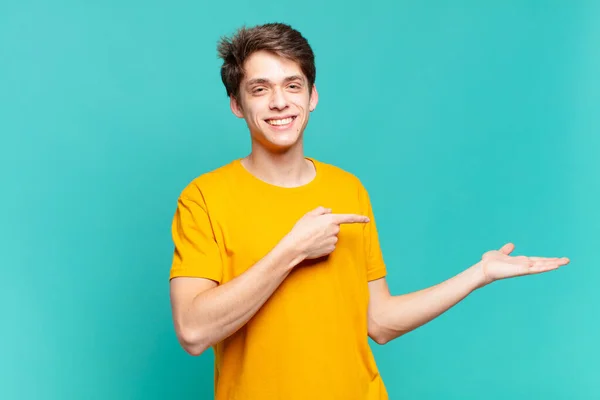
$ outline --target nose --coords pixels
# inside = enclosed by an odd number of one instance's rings
[[[270,101],[270,108],[273,109],[282,110],[286,108],[288,103],[287,99],[283,90],[276,88],[278,89],[276,89],[272,91],[272,95]]]

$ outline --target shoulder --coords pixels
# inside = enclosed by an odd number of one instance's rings
[[[219,166],[200,174],[187,183],[180,193],[180,197],[191,199],[200,199],[203,197],[203,193],[217,191],[228,186],[235,173],[234,163],[237,161],[235,160],[226,164]]]
[[[327,175],[330,181],[334,181],[337,186],[341,185],[345,186],[352,187],[360,191],[366,191],[365,187],[361,179],[353,172],[343,168],[330,163],[325,162],[311,158],[312,161],[316,163],[317,167],[322,169],[325,175]]]

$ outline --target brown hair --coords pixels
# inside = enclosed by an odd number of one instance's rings
[[[217,49],[218,55],[223,61],[221,69],[221,78],[226,89],[227,95],[238,98],[240,84],[244,77],[244,64],[247,58],[254,52],[263,50],[291,60],[297,62],[308,81],[309,93],[314,85],[316,75],[316,69],[314,59],[314,54],[308,42],[299,32],[288,25],[281,23],[269,23],[249,28],[242,27],[230,38],[224,37],[220,39]]]

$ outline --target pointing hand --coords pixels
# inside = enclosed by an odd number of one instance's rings
[[[296,222],[292,230],[288,234],[286,239],[291,241],[293,247],[299,251],[302,259],[312,259],[322,257],[331,253],[335,248],[338,240],[337,236],[340,231],[340,224],[363,223],[369,222],[368,217],[355,214],[333,214],[331,209],[319,207],[306,214]]]

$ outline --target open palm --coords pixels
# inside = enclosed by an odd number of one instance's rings
[[[486,284],[496,280],[526,275],[537,274],[554,270],[569,263],[569,259],[565,257],[553,257],[555,258],[542,257],[510,256],[515,246],[511,243],[507,243],[500,249],[486,252],[482,257],[481,264]]]

